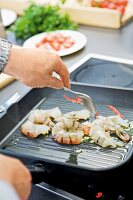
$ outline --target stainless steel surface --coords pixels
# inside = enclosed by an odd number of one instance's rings
[[[15,93],[14,95],[9,98],[6,102],[0,105],[0,113],[5,112],[11,105],[15,103],[19,100],[20,96],[18,93]]]
[[[85,106],[90,112],[91,114],[95,115],[96,113],[96,109],[92,99],[91,98],[91,97],[83,93],[77,92],[74,91],[65,87],[64,86],[64,90],[77,96],[80,97],[80,98],[82,102],[81,104]]]
[[[65,56],[67,57],[62,57],[63,60],[67,66],[70,72],[73,71],[76,66],[74,65],[82,59],[89,54],[97,56],[109,57],[117,60],[117,58],[121,58],[125,60],[133,60],[133,39],[132,41],[133,35],[133,21],[122,28],[118,30],[114,30],[101,28],[97,28],[88,26],[81,26],[79,27],[79,31],[85,34],[88,40],[86,46],[81,50],[71,55]],[[4,100],[8,98],[16,92],[18,92],[22,95],[26,94],[31,88],[28,87],[24,85],[18,81],[16,81],[0,91],[0,104],[4,102]],[[14,35],[9,32],[7,35],[8,39],[14,43],[15,44],[22,44],[22,42],[20,41],[16,41],[16,39]]]

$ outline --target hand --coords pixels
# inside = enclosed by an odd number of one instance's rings
[[[48,52],[40,48],[30,49],[20,48],[22,47],[18,48],[12,48],[8,63],[6,67],[4,69],[4,73],[6,73],[13,76],[17,79],[19,80],[26,85],[32,87],[46,87],[59,88],[63,88],[63,86],[70,88],[69,78],[70,78],[67,68],[64,63],[58,55],[51,53]],[[60,79],[57,78],[52,76],[53,72],[56,72],[60,77]]]
[[[0,155],[0,180],[2,180],[7,182],[11,184],[16,190],[21,199],[22,200],[27,200],[30,194],[31,188],[31,176],[28,170],[19,160],[13,158],[7,157],[9,156]]]

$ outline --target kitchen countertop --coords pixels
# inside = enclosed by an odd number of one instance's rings
[[[67,65],[68,69],[71,69],[72,65],[79,61],[81,59],[85,56],[90,53],[94,53],[99,54],[111,56],[120,58],[129,59],[133,60],[133,39],[132,41],[133,33],[133,22],[131,22],[119,30],[109,29],[100,28],[85,26],[81,26],[79,27],[79,31],[83,33],[87,36],[88,41],[86,47],[85,47],[81,50],[73,54],[63,57],[62,58],[66,65]],[[21,95],[23,95],[27,93],[30,89],[30,88],[24,85],[18,81],[15,81],[0,91],[0,104],[10,97],[10,96],[16,92],[17,92]],[[7,38],[15,44],[23,45],[20,41],[16,41],[15,37],[13,34],[9,33],[8,35],[7,33]]]

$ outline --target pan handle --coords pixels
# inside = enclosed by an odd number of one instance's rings
[[[35,164],[27,164],[26,166],[29,170],[32,176],[32,183],[35,184],[40,183],[44,181],[44,176],[48,175],[47,174],[47,170],[45,169],[44,165],[40,164],[42,163],[37,163]]]

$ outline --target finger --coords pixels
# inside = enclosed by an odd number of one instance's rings
[[[64,85],[61,79],[60,81],[58,78],[51,76],[48,81],[48,82],[47,86],[50,87],[54,88],[59,89],[63,88]]]
[[[57,62],[55,63],[53,67],[55,69],[53,69],[56,73],[60,75],[61,78],[64,85],[65,86],[69,88],[70,88],[70,75],[68,70],[66,66],[60,58],[59,58]]]

